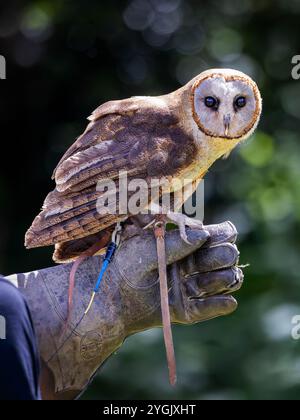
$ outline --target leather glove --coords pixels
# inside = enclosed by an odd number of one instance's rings
[[[192,245],[190,246],[182,241],[177,230],[168,232],[166,236],[166,247],[168,270],[169,294],[171,318],[172,323],[191,324],[208,320],[223,315],[229,314],[237,308],[237,302],[230,294],[236,291],[241,287],[243,279],[243,273],[237,266],[239,255],[235,242],[237,237],[237,232],[232,223],[227,222],[219,225],[206,226],[204,230],[187,230],[188,240]],[[120,247],[117,255],[110,267],[109,277],[119,284],[120,296],[122,300],[124,327],[127,335],[137,331],[162,325],[161,316],[159,282],[157,267],[157,258],[156,243],[152,233],[124,242]]]
[[[77,272],[72,317],[67,329],[61,337],[67,313],[68,282],[72,264],[67,264],[11,277],[25,295],[30,307],[38,337],[41,355],[44,366],[52,376],[53,398],[69,399],[79,395],[106,359],[121,346],[127,336],[154,327],[161,326],[160,298],[157,265],[156,243],[153,232],[149,231],[140,236],[135,236],[121,243],[119,248],[102,281],[100,290],[88,315],[82,318],[101,267],[103,257],[93,257],[82,263]],[[236,228],[229,222],[218,225],[208,226],[203,230],[186,230],[191,246],[181,240],[178,229],[166,233],[166,246],[171,315],[173,323],[192,324],[232,313],[236,308],[237,304],[231,294],[240,288],[243,280],[243,273],[237,266],[239,253],[235,245],[237,235]]]

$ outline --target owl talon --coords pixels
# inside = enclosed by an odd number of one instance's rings
[[[180,233],[181,239],[186,243],[190,245],[191,245],[191,243],[188,239],[186,231],[186,227],[189,227],[193,229],[197,229],[201,230],[204,229],[202,221],[195,219],[190,218],[183,214],[179,213],[169,213],[167,217],[169,221],[176,224],[178,226]]]
[[[191,245],[193,244],[188,240],[188,239],[186,231],[186,227],[183,223],[182,225],[178,226],[179,227],[180,235],[181,238],[186,244]]]

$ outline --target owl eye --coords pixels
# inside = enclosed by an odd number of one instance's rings
[[[218,109],[219,103],[218,99],[214,98],[216,97],[209,96],[207,97],[205,97],[204,102],[206,106],[206,107],[215,109],[216,110]]]
[[[240,96],[236,98],[234,104],[235,108],[243,108],[246,104],[246,98],[244,96]]]

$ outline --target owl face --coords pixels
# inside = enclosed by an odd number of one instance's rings
[[[227,69],[225,70],[219,69],[203,75],[194,83],[192,90],[192,97],[193,117],[199,128],[207,135],[214,138],[235,139],[243,139],[252,133],[258,123],[261,112],[262,104],[261,97],[257,86],[253,80],[243,73]]]

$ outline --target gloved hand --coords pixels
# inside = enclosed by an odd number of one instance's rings
[[[47,398],[64,399],[74,398],[87,386],[91,378],[107,358],[121,346],[126,337],[134,333],[161,325],[161,317],[158,272],[157,267],[156,243],[152,230],[122,242],[102,281],[100,290],[88,315],[82,319],[100,270],[103,257],[95,257],[87,259],[77,270],[72,317],[69,327],[61,337],[67,313],[68,285],[71,263],[26,274],[17,274],[17,282],[28,301],[39,340],[40,350],[47,379],[43,379],[44,385],[44,394]],[[240,288],[243,280],[242,271],[236,267],[239,256],[235,243],[237,235],[236,229],[229,221],[220,225],[208,226],[203,230],[187,230],[189,245],[181,240],[178,230],[169,231],[166,235],[166,246],[170,295],[170,306],[172,322],[184,324],[190,324],[229,314],[236,309],[237,304],[231,294]]]
[[[166,247],[168,270],[170,308],[172,323],[191,324],[211,319],[223,315],[229,314],[237,308],[237,301],[230,295],[241,287],[243,280],[243,273],[237,266],[239,253],[235,245],[237,235],[236,228],[229,222],[218,225],[208,226],[203,230],[187,230],[188,237],[191,247],[182,241],[177,230],[167,232],[166,239]],[[159,283],[157,268],[157,260],[156,243],[152,232],[144,236],[135,237],[121,244],[118,252],[110,267],[108,275],[110,279],[106,283],[114,282],[118,284],[123,311],[123,319],[126,336],[140,330],[162,325],[161,318]]]

